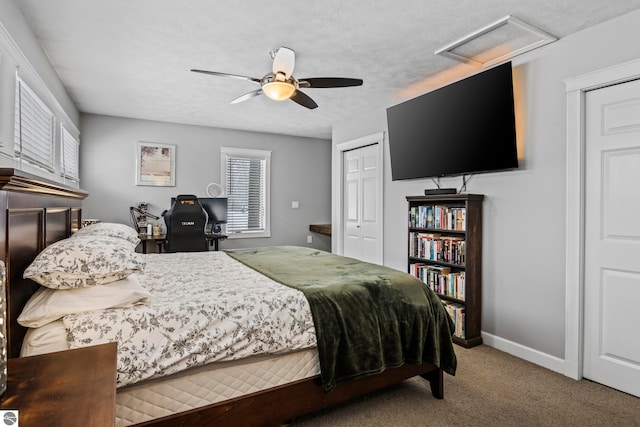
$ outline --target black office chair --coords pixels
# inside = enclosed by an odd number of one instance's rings
[[[163,214],[167,230],[166,235],[165,252],[195,252],[208,250],[208,243],[205,233],[205,229],[208,219],[207,213],[203,208],[195,195],[178,195],[172,207]]]

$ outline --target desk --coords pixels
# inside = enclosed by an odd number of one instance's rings
[[[219,250],[219,241],[221,240],[225,240],[228,236],[223,234],[217,233],[206,233],[206,237],[209,242],[210,247],[212,243],[214,246],[214,250],[217,251]]]
[[[145,233],[140,233],[139,238],[142,244],[142,251],[145,255],[147,252],[147,242],[156,242],[159,247],[159,252],[163,252],[163,246],[166,239],[166,234],[156,235],[148,235]],[[213,245],[215,251],[219,250],[219,240],[225,240],[228,236],[224,234],[216,233],[205,233],[205,237],[209,243],[209,247]]]
[[[74,426],[113,427],[115,420],[116,372],[116,342],[99,345],[26,357],[8,359],[8,369],[7,388],[0,400],[0,408],[4,410],[18,409],[18,423],[24,427],[53,425],[64,426]]]
[[[166,234],[156,235],[148,235],[145,233],[140,233],[139,238],[142,244],[142,251],[145,255],[147,252],[147,241],[155,242],[159,245],[158,252],[162,252],[163,245],[166,238]]]
[[[332,232],[332,225],[330,224],[312,224],[308,226],[310,231],[331,236]]]

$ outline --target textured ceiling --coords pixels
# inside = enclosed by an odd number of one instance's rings
[[[440,48],[507,15],[513,15],[559,38],[639,8],[640,0],[380,0],[311,0],[307,1],[199,0],[16,0],[78,109],[82,112],[226,128],[330,139],[332,125],[349,119],[364,111],[386,108],[478,70],[433,53]],[[304,90],[320,107],[309,110],[291,101],[273,101],[261,96],[232,106],[228,101],[257,88],[250,82],[189,72],[192,67],[260,78],[272,69],[269,51],[283,45],[296,50],[295,77],[343,77],[362,78],[365,84],[359,87]]]

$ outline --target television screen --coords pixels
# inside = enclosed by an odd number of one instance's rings
[[[392,176],[392,180],[398,180],[459,175],[510,169],[518,167],[517,155],[511,62],[493,68],[387,109],[387,115]]]
[[[227,222],[227,198],[198,198],[199,201],[204,209],[208,215],[208,224],[218,224]]]

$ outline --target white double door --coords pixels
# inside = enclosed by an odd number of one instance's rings
[[[343,152],[343,216],[344,221],[343,248],[343,255],[373,263],[382,263],[382,249],[380,245],[380,223],[381,209],[380,180],[382,175],[379,169],[379,148],[377,144],[362,147]]]
[[[611,387],[640,397],[640,340],[638,336],[640,324],[640,80],[591,91],[586,93],[585,220],[584,317],[584,377]]]

